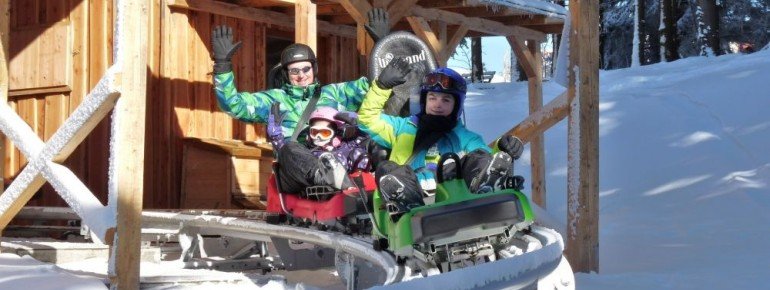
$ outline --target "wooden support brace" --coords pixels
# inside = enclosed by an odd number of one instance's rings
[[[419,6],[410,7],[411,16],[418,16],[428,20],[440,20],[445,21],[449,24],[456,24],[454,25],[464,24],[468,25],[469,30],[504,36],[515,35],[521,39],[530,40],[534,40],[541,43],[545,38],[545,34],[535,30],[517,26],[508,26],[496,21],[479,18],[473,18],[464,16],[463,14],[436,9],[423,8]]]
[[[464,24],[460,24],[455,31],[451,33],[451,37],[448,40],[440,57],[444,63],[448,62],[449,58],[453,55],[457,47],[468,32],[468,26]]]
[[[427,45],[431,48],[433,55],[440,56],[443,50],[444,45],[440,41],[436,34],[434,33],[429,24],[426,20],[420,17],[416,17],[409,16],[407,19],[416,35],[425,41]]]
[[[566,117],[569,111],[569,105],[567,92],[564,92],[536,112],[532,113],[524,120],[502,135],[512,135],[521,139],[523,143],[530,143],[536,134],[540,134],[554,125]],[[494,146],[496,142],[492,142],[489,146]]]
[[[409,13],[410,9],[414,7],[419,0],[393,0],[388,7],[388,11],[390,24],[391,28],[403,18],[407,16],[411,16]]]
[[[0,228],[4,228],[32,196],[36,192],[42,187],[47,178],[58,192],[78,192],[85,197],[75,201],[64,198],[74,208],[84,208],[72,203],[81,202],[89,202],[88,208],[98,208],[102,204],[81,184],[63,182],[68,178],[62,178],[65,170],[52,170],[50,167],[64,161],[98,124],[114,106],[119,94],[111,89],[114,76],[111,70],[102,78],[88,99],[88,104],[81,104],[49,139],[45,144],[32,129],[5,103],[0,103],[0,127],[11,131],[10,137],[29,162],[0,197]],[[95,214],[78,210],[79,215],[84,218],[87,225]],[[98,233],[102,239],[100,230],[92,227],[93,231]]]
[[[538,62],[530,51],[525,43],[515,36],[507,36],[506,38],[510,45],[517,58],[518,62],[520,63],[528,78],[534,77],[536,74],[536,63]]]
[[[311,2],[310,0],[297,0],[295,7],[295,43],[303,43],[309,46],[313,51],[317,51],[317,29],[316,4]]]
[[[356,31],[357,47],[359,54],[359,67],[367,67],[367,58],[373,46],[373,41],[366,31],[364,26],[367,22],[366,13],[373,8],[367,1],[363,0],[336,0],[351,16],[357,22]]]
[[[338,0],[338,2],[358,24],[363,24],[367,23],[367,19],[366,15],[368,11],[372,9],[372,5],[371,5],[365,0]]]

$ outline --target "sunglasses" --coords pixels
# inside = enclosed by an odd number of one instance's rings
[[[319,126],[312,126],[314,127],[310,127],[310,136],[312,139],[316,139],[327,140],[333,137],[335,132],[331,129],[327,127]]]
[[[456,81],[449,76],[442,73],[431,73],[426,75],[423,79],[422,86],[423,89],[428,89],[437,85],[441,86],[444,90],[451,90],[466,91],[466,84]]]
[[[299,75],[300,73],[301,72],[307,75],[312,68],[311,66],[305,66],[307,67],[299,68],[292,68],[288,69],[288,73],[291,75]]]

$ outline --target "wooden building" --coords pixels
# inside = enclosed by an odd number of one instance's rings
[[[372,45],[363,27],[367,11],[374,7],[388,8],[393,30],[410,30],[423,39],[432,49],[439,63],[444,65],[464,36],[505,36],[524,66],[530,81],[530,117],[510,131],[533,143],[533,199],[544,206],[545,195],[542,132],[569,114],[577,114],[575,106],[579,105],[581,130],[589,129],[599,115],[594,102],[598,99],[598,66],[592,68],[598,59],[587,48],[571,55],[571,65],[584,67],[578,80],[572,79],[571,89],[553,102],[543,105],[542,98],[539,45],[548,33],[561,33],[566,15],[537,6],[528,7],[520,1],[498,0],[146,0],[147,13],[146,112],[144,122],[144,156],[134,156],[143,160],[143,184],[143,209],[182,207],[185,139],[189,138],[265,142],[263,126],[236,121],[219,110],[212,89],[212,62],[210,58],[210,32],[217,25],[226,24],[234,28],[235,39],[245,43],[233,59],[237,88],[242,91],[258,91],[265,88],[267,72],[278,60],[281,49],[295,41],[315,47],[318,58],[320,82],[328,83],[350,80],[366,74],[366,56]],[[59,128],[114,61],[114,53],[125,39],[113,39],[115,12],[114,1],[62,0],[0,0],[0,9],[7,5],[9,13],[0,22],[3,56],[0,60],[0,93],[17,113],[45,141]],[[74,172],[104,204],[107,198],[110,121],[107,117],[62,164]],[[577,25],[570,33],[581,41],[569,50],[592,45],[596,39],[593,25],[595,0],[575,1],[571,10]],[[599,137],[581,134],[580,166],[590,173],[579,177],[591,179],[580,191],[595,206],[594,200],[598,195],[597,153],[587,151]],[[28,162],[10,140],[0,139],[1,174],[6,188]],[[66,206],[65,202],[46,184],[27,204],[42,206]],[[576,95],[592,101],[573,102]],[[599,250],[589,246],[588,256]],[[585,221],[596,227],[596,219]],[[599,241],[596,235],[588,243]]]
[[[237,88],[242,91],[257,91],[265,89],[267,72],[279,59],[281,49],[295,41],[295,1],[151,0],[145,152],[144,208],[179,208],[182,204],[182,176],[185,138],[205,138],[264,142],[264,126],[248,124],[232,119],[219,109],[212,90],[212,62],[210,58],[210,33],[216,25],[226,24],[234,28],[235,39],[245,43],[233,59]],[[113,61],[113,29],[114,7],[111,1],[55,0],[11,0],[10,4],[9,103],[43,140],[47,140],[96,83]],[[413,30],[433,46],[440,62],[445,63],[463,36],[506,35],[519,28],[527,36],[543,37],[543,32],[560,32],[563,19],[541,15],[530,15],[509,8],[486,6],[463,7],[475,1],[392,1],[394,30]],[[350,80],[366,74],[364,53],[358,47],[372,44],[356,23],[368,10],[367,1],[316,1],[317,25],[316,48],[322,84]],[[104,120],[65,162],[102,201],[106,201],[109,135],[109,120]],[[7,185],[26,164],[23,154],[6,141],[3,176]],[[67,206],[47,184],[31,201],[30,205]],[[352,9],[360,9],[361,13],[348,13]],[[518,23],[522,26],[505,26]]]

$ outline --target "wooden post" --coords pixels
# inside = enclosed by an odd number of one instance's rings
[[[295,5],[295,43],[303,43],[307,45],[315,52],[317,52],[317,28],[316,5],[309,0],[298,0]]]
[[[143,193],[144,152],[147,76],[148,70],[147,59],[149,30],[148,26],[150,22],[148,16],[150,1],[138,0],[122,0],[118,2],[118,18],[121,22],[116,38],[118,37],[117,60],[122,66],[122,71],[119,79],[121,96],[114,110],[114,168],[117,187],[117,233],[110,249],[116,252],[109,276],[112,289],[139,289],[139,283],[141,214]]]
[[[578,272],[599,271],[599,243],[598,239],[599,209],[598,185],[599,179],[598,105],[599,71],[598,34],[599,0],[579,0],[570,2],[570,9],[573,28],[570,45],[568,97],[570,101],[570,110],[568,128],[568,162],[569,166],[568,177],[568,216],[566,254],[573,269]]]
[[[528,77],[529,91],[529,112],[531,116],[542,108],[542,58],[539,43],[535,41],[529,40],[526,44],[515,36],[508,36],[507,39],[518,60]],[[543,131],[534,134],[529,138],[530,146],[530,150],[532,175],[531,179],[532,187],[532,200],[541,207],[546,208],[544,161],[544,150]]]
[[[532,196],[534,202],[544,209],[546,208],[545,166],[544,149],[544,141],[543,132],[535,135],[530,143],[531,170],[532,174],[531,176]],[[529,51],[533,57],[533,67],[534,75],[528,75],[529,99],[529,110],[530,114],[539,111],[543,104],[542,79],[542,56],[539,43],[530,40],[527,44]]]
[[[10,23],[10,0],[0,0],[0,102],[6,103],[8,99],[9,83],[9,75],[8,66]],[[5,177],[4,179],[6,162],[5,158],[6,144],[5,136],[0,133],[0,195],[4,191]]]

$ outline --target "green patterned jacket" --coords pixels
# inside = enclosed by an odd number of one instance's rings
[[[286,84],[281,89],[272,89],[253,93],[249,92],[238,92],[234,82],[234,72],[229,72],[214,75],[214,88],[218,103],[220,108],[232,117],[242,121],[254,123],[266,123],[273,102],[280,102],[280,111],[283,118],[281,126],[285,137],[292,136],[298,121],[314,92],[320,85],[316,82],[307,87],[302,87]],[[366,77],[362,77],[357,80],[347,82],[331,84],[321,87],[320,98],[316,106],[320,107],[325,106],[332,107],[340,111],[358,111],[364,97],[369,88],[369,82]]]

